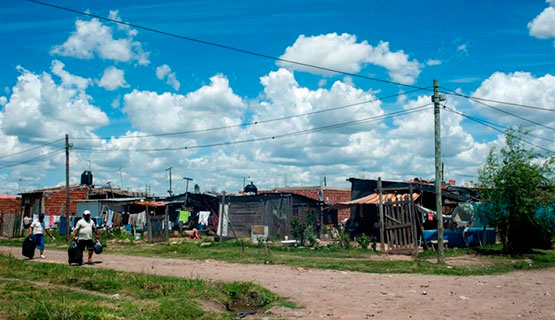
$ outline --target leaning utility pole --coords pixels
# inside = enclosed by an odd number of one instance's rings
[[[70,220],[69,209],[69,148],[70,150],[69,136],[67,133],[65,136],[65,144],[66,166],[66,175],[65,196],[65,205],[66,227],[66,241],[70,241],[70,223],[69,218]]]
[[[438,264],[444,264],[444,252],[443,229],[442,204],[442,191],[441,186],[443,178],[442,175],[441,144],[441,133],[440,110],[440,102],[445,100],[445,96],[439,93],[439,87],[438,80],[433,80],[434,93],[432,97],[432,101],[434,104],[434,113],[435,157],[435,183],[436,203],[438,248],[437,247],[438,256],[437,258]]]
[[[169,188],[168,192],[171,197],[172,195],[172,168],[174,167],[170,167],[164,170],[169,171]]]

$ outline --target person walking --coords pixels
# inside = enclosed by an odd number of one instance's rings
[[[73,240],[78,239],[78,244],[81,251],[88,250],[88,259],[87,264],[95,264],[92,260],[93,250],[94,252],[93,231],[96,236],[96,240],[100,240],[100,233],[96,227],[95,223],[90,217],[90,211],[86,209],[83,213],[83,218],[78,221],[75,227],[73,234]]]
[[[53,241],[55,238],[47,227],[44,221],[45,216],[43,212],[38,215],[38,220],[34,220],[31,224],[29,228],[29,236],[32,236],[33,241],[40,252],[40,258],[45,260],[44,251],[44,233],[46,232]]]

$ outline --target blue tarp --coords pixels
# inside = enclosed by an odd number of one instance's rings
[[[59,229],[59,235],[66,235],[66,216],[60,216]]]
[[[480,245],[480,243],[483,239],[483,228],[468,228],[469,235],[468,235],[465,243],[463,235],[465,229],[444,229],[444,240],[448,240],[447,247],[460,247],[475,246]],[[432,230],[423,230],[423,236],[424,240],[428,242],[433,240],[437,240],[437,228]],[[496,234],[495,229],[491,228],[486,228],[486,244],[495,243],[496,238]]]

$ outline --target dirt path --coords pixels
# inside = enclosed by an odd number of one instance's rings
[[[278,317],[312,319],[465,319],[555,319],[555,268],[490,276],[455,277],[408,274],[376,274],[322,270],[297,269],[284,266],[233,264],[210,260],[198,261],[104,254],[94,257],[103,262],[91,267],[183,277],[209,279],[223,281],[252,281],[291,299],[306,308],[294,310],[283,308],[275,308],[271,311]],[[39,261],[67,263],[66,252],[47,251],[47,259]],[[0,253],[21,257],[19,247],[0,247]]]

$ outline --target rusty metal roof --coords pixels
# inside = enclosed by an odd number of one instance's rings
[[[337,208],[341,208],[353,206],[358,205],[368,205],[370,204],[377,205],[379,200],[379,195],[376,193],[369,195],[361,198],[339,203],[333,206],[333,207]],[[401,201],[405,197],[409,195],[405,193],[404,194],[384,193],[382,196],[382,202],[386,202],[390,200],[393,201]],[[419,193],[412,193],[413,200],[418,199],[420,195]]]

